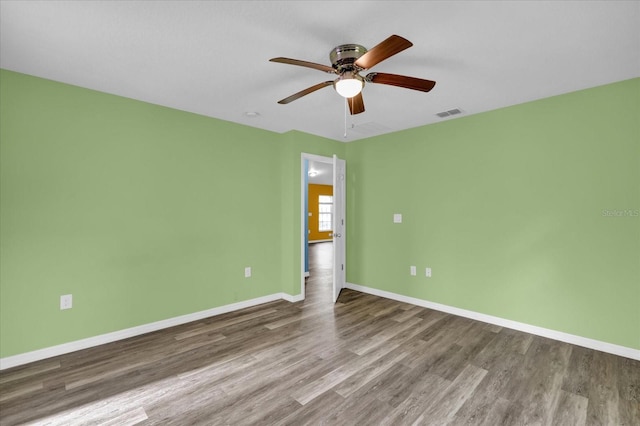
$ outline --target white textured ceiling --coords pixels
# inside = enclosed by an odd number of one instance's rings
[[[15,71],[282,133],[294,129],[344,142],[441,121],[435,113],[458,107],[464,112],[459,117],[640,76],[640,1],[351,1],[85,1],[2,1],[0,5],[0,67]],[[403,74],[438,81],[430,94],[377,84],[368,84],[363,90],[366,112],[347,119],[348,133],[344,139],[344,101],[330,86],[287,105],[278,105],[276,101],[328,78],[325,72],[267,61],[272,57],[285,56],[329,65],[329,51],[338,44],[355,43],[371,48],[393,33],[411,40],[414,46],[371,68],[375,71]],[[245,112],[259,112],[257,117],[247,117]]]

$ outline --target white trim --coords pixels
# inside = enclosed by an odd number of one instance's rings
[[[323,156],[315,154],[305,153],[301,153],[301,154],[303,158],[312,161],[327,163],[333,164],[333,158],[331,157]]]
[[[333,238],[329,239],[315,240],[309,240],[309,244],[321,243],[326,242],[332,242],[333,240]]]
[[[444,312],[524,332],[596,350],[640,361],[640,350],[557,331],[489,315],[415,298],[369,287],[346,282],[346,288],[365,293]]]
[[[282,299],[283,299],[289,302],[294,303],[299,302],[304,300],[303,294],[302,296],[301,294],[295,295],[291,295],[284,293],[282,293]]]
[[[246,308],[282,299],[293,303],[302,300],[299,295],[294,296],[284,293],[276,293],[269,295],[218,307],[134,327],[54,346],[12,356],[0,358],[0,371],[9,368],[81,350],[163,329]]]

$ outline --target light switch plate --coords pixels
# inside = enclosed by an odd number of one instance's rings
[[[248,278],[252,276],[252,272],[251,267],[245,267],[245,274],[244,272],[245,278]]]
[[[402,214],[394,214],[393,217],[393,222],[396,223],[402,223]]]

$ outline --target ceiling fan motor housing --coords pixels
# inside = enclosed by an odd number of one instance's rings
[[[346,71],[359,71],[354,64],[356,60],[366,53],[367,49],[361,45],[353,44],[345,44],[335,47],[330,53],[330,60],[334,69],[340,74]]]

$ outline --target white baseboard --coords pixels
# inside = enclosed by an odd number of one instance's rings
[[[21,354],[0,358],[0,370],[6,369],[21,365],[112,342],[183,324],[281,299],[294,303],[304,300],[302,294],[290,295],[286,293],[276,293],[274,294],[193,313],[101,335]],[[378,296],[448,313],[533,334],[576,345],[633,359],[640,360],[640,350],[635,349],[522,323],[424,300],[351,283],[346,283],[346,288]]]
[[[301,295],[303,294],[294,295],[294,296],[284,293],[282,293],[282,299],[283,299],[292,303],[295,303],[304,300],[304,297]]]
[[[353,290],[407,303],[460,316],[540,336],[620,356],[636,360],[640,360],[640,350],[626,347],[571,334],[514,321],[454,307],[394,293],[351,283],[346,283],[345,287]]]
[[[17,366],[92,347],[136,336],[190,322],[274,301],[283,299],[293,303],[303,299],[301,295],[292,296],[285,293],[276,293],[269,295],[218,307],[130,328],[92,337],[37,350],[0,359],[0,370]]]

